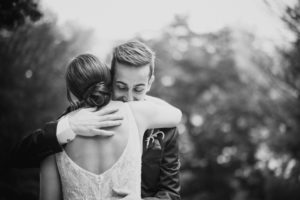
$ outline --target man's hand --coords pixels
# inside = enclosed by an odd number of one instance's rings
[[[76,135],[78,135],[90,137],[99,135],[102,136],[111,136],[114,134],[113,131],[105,130],[103,129],[121,125],[123,118],[124,117],[119,115],[121,114],[117,114],[118,108],[105,108],[95,112],[95,108],[84,108],[71,112],[68,116],[69,123],[72,130]]]

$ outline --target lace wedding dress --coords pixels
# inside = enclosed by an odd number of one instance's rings
[[[116,199],[131,200],[136,200],[141,199],[141,142],[136,123],[128,104],[125,104],[128,110],[129,122],[129,135],[127,144],[123,152],[120,157],[112,167],[100,174],[93,173],[84,169],[71,160],[71,159],[64,150],[56,155],[56,160],[62,184],[63,200],[112,200]]]

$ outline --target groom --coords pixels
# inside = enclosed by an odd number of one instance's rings
[[[91,109],[82,109],[78,112],[74,112],[58,121],[48,124],[45,128],[35,132],[28,136],[17,145],[13,152],[13,162],[15,166],[20,166],[25,162],[30,166],[37,166],[42,159],[51,154],[61,151],[61,145],[73,140],[77,134],[88,133],[86,136],[93,136],[98,128],[102,128],[100,134],[111,134],[104,128],[106,127],[118,125],[120,117],[110,114],[114,111],[104,111],[92,112]],[[166,128],[162,129],[149,130],[144,134],[143,143],[142,170],[142,198],[149,200],[167,199],[174,200],[180,199],[179,169],[180,165],[179,160],[178,145],[177,141],[178,135],[176,128]],[[113,82],[113,99],[124,101],[138,101],[147,99],[146,93],[149,91],[154,80],[154,65],[155,57],[154,52],[143,43],[136,41],[130,41],[114,48],[111,67]],[[84,115],[85,121],[80,117]]]

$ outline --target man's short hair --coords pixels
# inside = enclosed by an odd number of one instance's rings
[[[144,66],[150,63],[150,67],[149,78],[150,79],[154,72],[154,68],[155,54],[147,45],[141,42],[134,40],[135,41],[130,41],[122,44],[115,47],[113,51],[113,56],[111,66],[111,71],[113,78],[115,74],[115,71],[116,63],[118,63],[134,67],[139,67]]]

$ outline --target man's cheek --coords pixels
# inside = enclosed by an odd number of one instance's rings
[[[113,100],[121,100],[122,96],[121,94],[117,92],[113,92]]]

